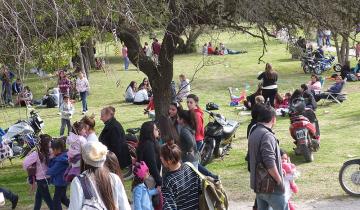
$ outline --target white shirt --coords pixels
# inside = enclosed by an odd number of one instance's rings
[[[134,102],[139,102],[148,101],[149,99],[148,94],[146,89],[143,89],[139,90],[139,91],[135,93],[134,100]]]
[[[97,136],[96,135],[94,131],[93,133],[91,133],[87,136],[86,140],[88,141],[86,142],[96,142],[94,141],[98,142],[99,141]]]
[[[76,83],[76,90],[79,92],[84,92],[89,91],[89,83],[88,81],[84,76],[83,79],[77,78]]]
[[[178,98],[182,98],[180,99],[187,97],[187,95],[189,95],[191,90],[190,83],[191,82],[187,79],[182,81],[181,82],[179,86],[179,91]]]
[[[135,94],[136,94],[130,86],[129,85],[125,93],[125,99],[132,99],[133,100],[135,96]]]
[[[111,184],[116,207],[121,210],[131,210],[131,208],[123,185],[120,179],[116,174],[110,173],[111,180],[112,184]],[[80,181],[76,176],[71,183],[70,192],[70,199],[69,210],[81,210],[84,199],[84,194],[81,185]],[[91,183],[92,187],[95,192],[100,203],[104,205],[98,192],[96,187],[94,187],[96,182],[92,176],[90,176],[89,179]],[[84,173],[87,174],[87,172]]]
[[[145,51],[146,56],[151,57],[152,55],[152,51],[150,47],[148,46],[146,46]]]

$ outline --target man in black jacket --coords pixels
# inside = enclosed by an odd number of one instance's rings
[[[99,137],[99,141],[108,147],[108,149],[116,155],[121,168],[122,170],[131,164],[131,159],[128,147],[126,143],[125,134],[124,130],[121,124],[115,119],[114,115],[115,109],[111,107],[107,107],[101,110],[101,117],[100,119],[104,122],[105,126],[101,133]]]

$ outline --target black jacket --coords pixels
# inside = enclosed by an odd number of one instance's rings
[[[264,72],[260,74],[257,79],[259,80],[263,80],[263,82],[262,86],[265,87],[273,85],[276,85],[277,79],[278,81],[278,76],[276,72],[273,73],[275,74],[273,79],[267,78],[266,73]]]
[[[137,156],[137,160],[138,162],[143,161],[145,162],[149,169],[150,176],[151,174],[155,180],[156,184],[156,186],[161,186],[162,184],[162,179],[160,175],[161,163],[160,158],[159,147],[160,147],[157,141],[155,142],[156,141],[147,140],[146,142],[140,143],[136,151]]]
[[[114,118],[113,118],[105,122],[105,126],[101,133],[99,137],[99,141],[108,147],[108,149],[116,155],[119,162],[121,168],[125,168],[131,164],[131,159],[128,147],[126,143],[125,134],[124,130],[121,124]]]
[[[188,126],[185,126],[181,128],[180,135],[180,141],[179,145],[181,149],[182,153],[182,161],[185,162],[194,162],[199,160],[199,155],[197,151],[195,136],[195,131],[193,130]]]

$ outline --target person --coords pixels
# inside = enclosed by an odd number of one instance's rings
[[[304,53],[306,50],[306,42],[305,38],[304,38],[300,36],[299,35],[298,41],[297,39],[296,45],[300,47],[303,51]]]
[[[280,94],[277,94],[275,102],[275,108],[276,110],[280,109],[281,110],[287,109],[289,108],[289,104],[291,99],[291,93],[287,92],[283,98]]]
[[[52,155],[53,157],[49,162],[48,169],[46,173],[46,175],[50,176],[51,183],[55,185],[55,190],[53,198],[53,204],[54,210],[61,210],[62,208],[61,204],[63,204],[67,207],[69,207],[69,200],[66,195],[67,186],[67,182],[64,179],[64,174],[69,165],[68,160],[65,144],[62,139],[56,139],[51,142]]]
[[[12,203],[11,208],[12,210],[16,209],[18,202],[19,196],[10,191],[10,190],[0,187],[0,193],[3,193],[5,199],[9,200]]]
[[[203,112],[199,106],[198,104],[199,102],[199,97],[193,94],[191,94],[187,96],[187,105],[189,110],[194,112],[196,115],[196,124],[197,126],[195,132],[195,138],[198,152],[201,148],[202,147],[203,141],[205,137],[204,128],[204,123]]]
[[[155,38],[153,38],[152,48],[153,58],[153,62],[154,60],[155,64],[158,64],[158,61],[161,50],[161,45],[157,39]]]
[[[132,183],[132,192],[133,196],[134,210],[152,210],[154,209],[152,201],[152,196],[156,195],[159,193],[157,189],[149,189],[145,182],[145,180],[149,178],[150,174],[149,173],[149,169],[144,161],[140,161],[142,162],[137,162],[134,166],[133,171],[134,177]]]
[[[93,141],[95,142],[89,142],[82,146],[82,159],[81,164],[82,172],[80,176],[74,178],[70,187],[70,202],[69,209],[74,210],[81,210],[86,200],[84,193],[83,184],[81,183],[81,179],[91,187],[96,197],[97,202],[105,209],[110,210],[131,210],[124,187],[120,179],[116,174],[109,172],[108,168],[103,166],[106,160],[108,150],[106,146],[99,142]]]
[[[322,60],[324,57],[324,52],[322,48],[322,45],[318,47],[318,49],[313,52],[315,59],[316,60]]]
[[[357,64],[356,65],[352,70],[352,71],[355,75],[359,77],[358,74],[359,76],[360,70],[360,59],[359,59]]]
[[[285,199],[283,183],[283,176],[282,171],[280,149],[276,138],[272,130],[272,129],[276,123],[276,114],[274,108],[268,105],[264,105],[258,110],[257,123],[250,133],[249,138],[248,145],[250,169],[250,186],[256,194],[256,201],[258,209],[270,209],[270,207],[275,210],[288,210],[287,202]],[[272,177],[276,184],[273,192],[269,193],[259,192],[257,189],[261,186],[256,186],[257,181],[256,172],[259,167],[261,163],[271,177]]]
[[[179,91],[177,95],[177,99],[181,101],[182,99],[187,97],[190,93],[191,89],[190,85],[190,81],[186,78],[184,74],[180,74],[179,77],[180,82],[179,87]]]
[[[211,42],[209,42],[207,46],[207,55],[213,55],[214,53],[214,49]]]
[[[49,88],[46,93],[43,97],[42,99],[38,100],[33,100],[33,103],[39,106],[44,107],[51,108],[58,107],[59,105],[59,88]]]
[[[196,172],[189,166],[181,163],[181,151],[179,147],[175,144],[170,143],[166,144],[161,147],[160,159],[163,165],[167,170],[168,172],[164,175],[162,187],[162,192],[164,201],[164,205],[163,209],[173,209],[190,210],[194,210],[199,209],[199,198],[201,191],[201,182],[200,178]]]
[[[319,76],[315,75],[317,74],[313,74],[311,75],[311,79],[307,84],[308,90],[312,92],[314,96],[315,95],[318,94],[321,92],[322,84],[321,84]]]
[[[129,67],[130,62],[128,56],[128,49],[125,45],[124,43],[122,46],[122,56],[124,60],[124,65],[125,71],[127,71]]]
[[[317,29],[317,43],[318,47],[322,46],[323,44],[323,38],[324,34],[322,30],[323,29]]]
[[[143,50],[146,56],[151,58],[152,56],[152,51],[150,47],[148,46],[148,42],[145,42],[144,45]]]
[[[259,95],[255,97],[255,102],[252,107],[254,107],[251,110],[251,117],[252,117],[250,122],[247,128],[247,137],[248,139],[249,135],[251,129],[255,124],[256,126],[257,121],[258,111],[260,105],[264,105],[265,101],[264,97],[261,95]]]
[[[306,108],[309,108],[315,111],[317,108],[317,104],[314,96],[310,90],[309,90],[307,85],[303,84],[301,86],[301,96],[304,98],[305,102]],[[291,98],[290,101],[292,101]]]
[[[23,89],[23,85],[20,79],[21,78],[17,78],[16,80],[12,85],[12,94],[20,94]]]
[[[326,99],[328,97],[329,93],[334,94],[339,94],[341,91],[344,84],[344,82],[341,77],[341,76],[338,75],[335,80],[335,83],[327,90],[328,91],[317,95],[315,95],[315,98],[316,102],[320,101],[322,99]]]
[[[351,73],[350,65],[350,61],[346,61],[344,65],[342,66],[341,70],[340,75],[342,78],[343,79],[347,78],[347,75]]]
[[[330,38],[331,40],[331,30],[327,30],[329,29],[325,30],[323,31],[325,32],[323,32],[325,36],[326,42],[325,43],[327,47],[331,47]]]
[[[71,124],[70,119],[71,119],[73,114],[74,114],[75,109],[70,100],[69,96],[67,95],[66,94],[63,98],[63,105],[62,103],[60,107],[61,117],[61,123],[60,132],[60,136],[64,136],[65,126],[67,126],[68,132],[67,131],[68,136],[71,129]]]
[[[159,130],[154,122],[150,121],[146,122],[144,122],[141,127],[138,146],[136,150],[137,160],[138,162],[143,161],[144,161],[149,168],[150,175],[154,178],[156,187],[157,187],[161,186],[162,182],[161,176],[160,175],[161,163],[160,161],[159,144],[157,140],[159,137]]]
[[[171,119],[167,116],[163,115],[161,116],[160,116],[156,123],[159,128],[160,136],[159,140],[159,144],[162,145],[168,141],[173,141],[177,143],[179,139],[179,134]]]
[[[169,110],[168,113],[169,117],[173,124],[173,125],[176,129],[179,134],[180,132],[181,126],[179,125],[177,120],[178,118],[178,112],[183,109],[182,108],[181,104],[176,102],[172,102],[169,106]]]
[[[255,100],[257,96],[262,95],[262,83],[259,83],[256,92],[246,97],[246,101],[245,99],[243,103],[244,105],[248,110],[252,110],[254,105],[256,104],[256,100]]]
[[[128,147],[126,143],[125,134],[124,130],[122,126],[116,119],[113,114],[114,114],[113,110],[109,107],[106,107],[101,110],[101,116],[100,118],[102,122],[104,122],[105,126],[101,133],[99,137],[99,141],[105,145],[112,152],[116,155],[119,162],[121,168],[123,169],[131,165],[131,159]]]
[[[205,43],[202,48],[202,55],[208,55],[208,53],[207,44]]]
[[[125,101],[130,103],[134,102],[134,98],[137,91],[137,83],[135,81],[131,81],[127,88],[126,87],[125,96]]]
[[[21,93],[18,96],[17,101],[17,105],[24,106],[32,105],[33,95],[29,87],[27,86],[25,86]]]
[[[290,200],[292,196],[292,193],[296,193],[298,192],[298,188],[294,180],[295,180],[296,176],[296,167],[295,165],[291,163],[290,159],[285,151],[281,150],[280,151],[282,161],[282,165],[284,178],[285,198],[288,202],[288,204],[289,210],[295,210],[295,206],[294,205]]]
[[[260,80],[262,80],[262,94],[266,102],[269,101],[272,107],[274,107],[274,103],[275,97],[277,93],[277,85],[278,75],[276,71],[274,70],[273,69],[271,64],[266,62],[265,71],[260,74],[257,79]]]
[[[117,157],[114,152],[108,151],[107,155],[106,156],[106,160],[104,165],[105,165],[110,172],[116,174],[120,179],[123,185],[124,183],[123,179],[123,175],[121,171],[121,170]]]
[[[138,89],[140,90],[142,88],[146,89],[149,97],[153,96],[152,95],[152,89],[149,81],[148,78],[144,78],[142,82],[139,86]]]
[[[2,89],[1,96],[5,104],[8,104],[12,106],[14,105],[12,102],[12,84],[11,82],[15,75],[10,71],[9,71],[7,66],[3,66],[0,71],[0,79],[2,82]]]
[[[140,105],[149,104],[150,100],[148,94],[148,93],[144,86],[138,88],[140,89],[135,93],[134,97],[133,104],[138,105]]]
[[[356,60],[358,60],[360,56],[360,42],[358,42],[355,47]]]
[[[66,140],[66,144],[67,144],[69,149],[67,153],[70,165],[65,174],[65,179],[69,184],[73,179],[73,178],[80,174],[80,169],[81,151],[81,147],[87,142],[85,138],[86,133],[85,124],[81,122],[76,121],[73,125],[70,133]]]
[[[76,81],[76,89],[79,93],[81,98],[82,104],[82,114],[86,114],[88,110],[87,101],[87,96],[89,92],[90,87],[87,78],[85,77],[83,72],[80,72]]]
[[[42,134],[38,137],[40,139],[38,148],[25,157],[23,164],[23,169],[27,171],[30,167],[35,165],[36,170],[35,175],[35,179],[37,187],[36,191],[35,196],[34,210],[41,210],[42,200],[44,200],[47,205],[48,209],[53,210],[53,202],[50,194],[48,184],[49,186],[49,181],[46,176],[50,157],[50,148],[49,146],[52,140],[51,136],[46,134]]]
[[[81,120],[81,122],[85,124],[86,134],[86,138],[87,142],[98,141],[99,141],[97,135],[96,137],[95,128],[95,116],[94,114],[90,116],[84,116]]]
[[[63,70],[62,69],[59,73],[58,86],[60,94],[59,97],[59,107],[62,103],[63,105],[63,100],[65,95],[69,96],[70,92],[71,84],[70,80],[67,77],[67,76]]]

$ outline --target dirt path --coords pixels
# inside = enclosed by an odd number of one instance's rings
[[[360,197],[359,199],[353,198],[349,199],[344,199],[340,200],[332,199],[318,201],[314,200],[308,201],[297,201],[295,202],[296,208],[298,210],[310,210],[314,209],[325,210],[360,210]],[[236,202],[230,201],[230,206],[229,210],[251,210],[252,208],[253,203],[251,202]]]

